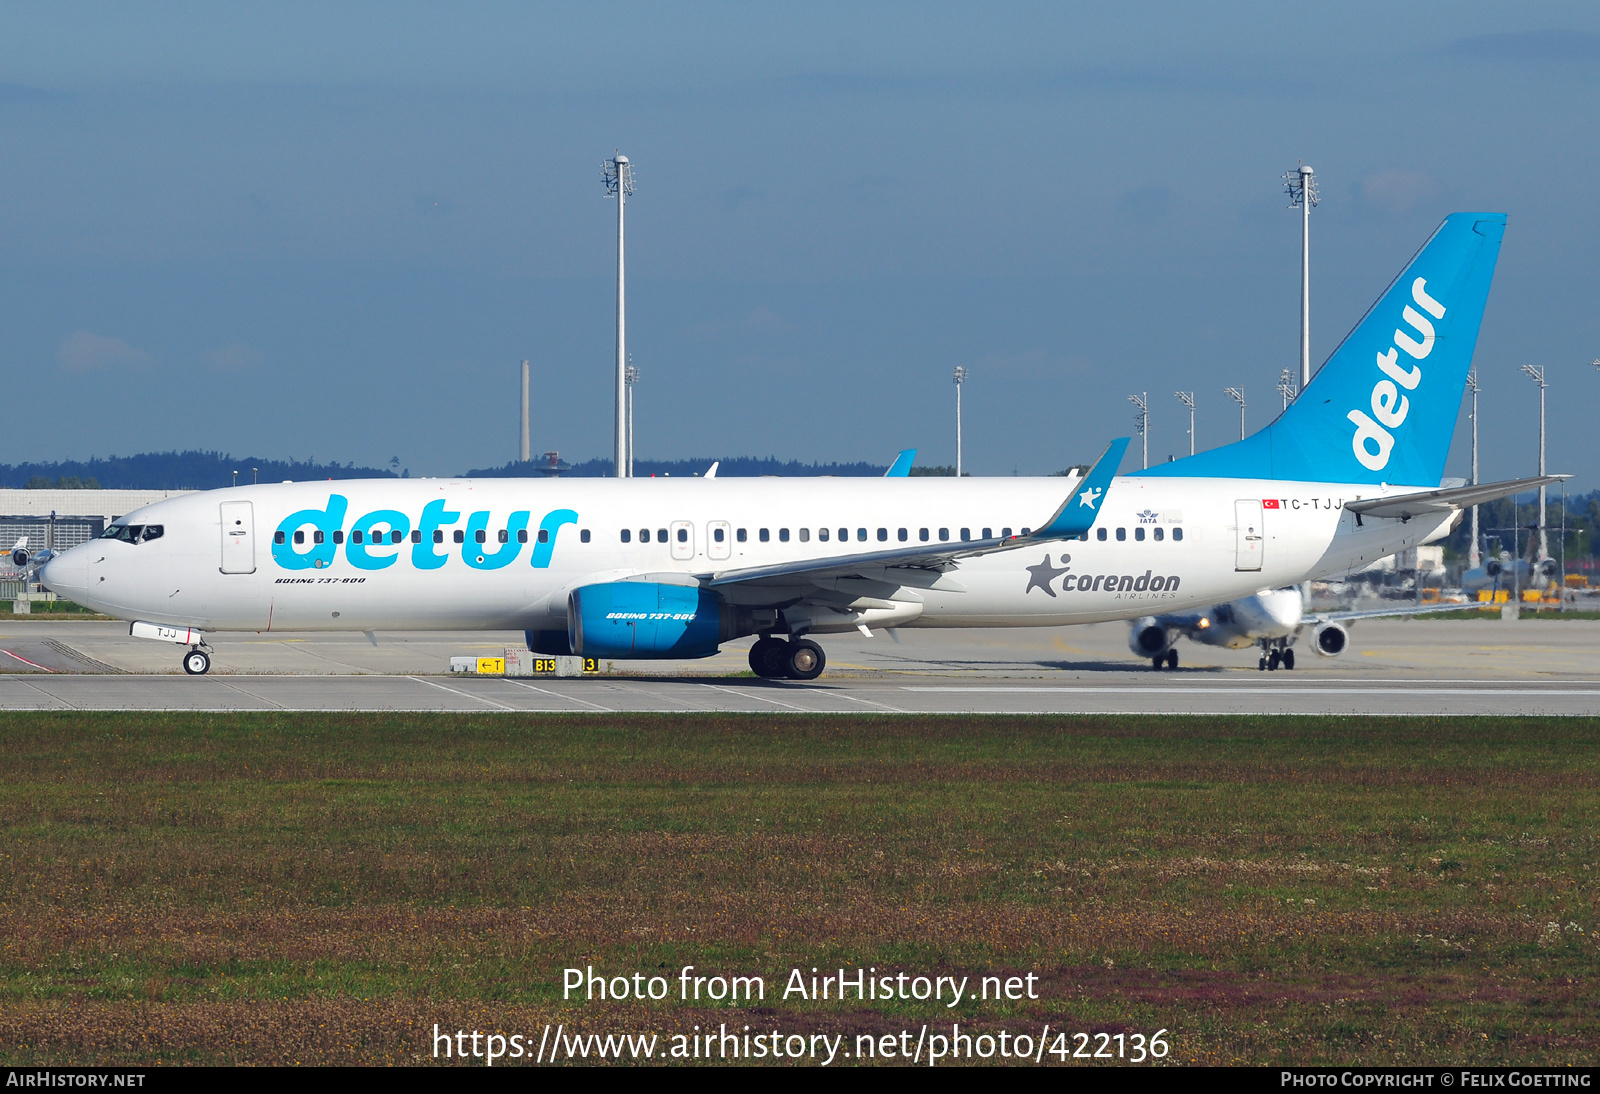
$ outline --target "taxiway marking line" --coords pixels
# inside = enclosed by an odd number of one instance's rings
[[[488,699],[477,696],[427,680],[407,675],[406,679],[440,689],[450,693],[508,711],[515,711],[517,708]]]
[[[507,683],[566,701],[584,704],[591,707],[600,712],[615,713],[613,709],[583,699],[544,689],[518,680],[501,678]]]

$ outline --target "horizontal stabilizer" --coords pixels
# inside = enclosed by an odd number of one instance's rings
[[[1344,502],[1344,508],[1359,515],[1402,520],[1425,516],[1438,516],[1547,485],[1556,484],[1572,476],[1568,475],[1548,475],[1499,482],[1417,492],[1394,497],[1366,499]]]

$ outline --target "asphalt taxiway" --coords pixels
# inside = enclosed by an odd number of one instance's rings
[[[521,637],[511,633],[454,632],[363,635],[318,633],[213,635],[213,671],[205,677],[186,677],[179,668],[180,647],[128,637],[126,624],[50,620],[0,622],[0,709],[571,712],[654,711],[1052,713],[1379,714],[1432,715],[1509,714],[1600,715],[1600,620],[1370,620],[1353,630],[1351,650],[1339,659],[1320,659],[1303,649],[1295,671],[1260,672],[1253,651],[1229,651],[1180,643],[1181,668],[1157,672],[1128,652],[1126,623],[1037,630],[901,630],[896,641],[887,636],[826,635],[829,671],[815,682],[762,681],[748,675],[743,641],[706,660],[680,662],[614,662],[598,675],[577,679],[452,676],[445,673],[451,655],[495,656]]]

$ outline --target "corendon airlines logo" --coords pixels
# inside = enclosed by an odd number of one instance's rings
[[[1351,410],[1346,417],[1357,426],[1352,442],[1353,453],[1360,464],[1373,471],[1383,470],[1389,461],[1395,437],[1388,431],[1397,428],[1405,421],[1410,408],[1409,399],[1399,390],[1415,391],[1422,377],[1421,365],[1402,367],[1398,362],[1399,351],[1420,362],[1430,354],[1435,342],[1435,328],[1429,319],[1407,304],[1403,311],[1403,320],[1421,335],[1421,341],[1414,340],[1402,328],[1394,331],[1394,347],[1376,355],[1376,365],[1388,377],[1377,382],[1371,393],[1371,416],[1360,410]],[[1435,320],[1443,319],[1447,308],[1427,294],[1425,279],[1419,277],[1412,284],[1412,300]]]
[[[347,564],[371,572],[391,567],[409,549],[411,565],[418,570],[440,569],[455,553],[471,569],[492,570],[508,567],[531,541],[530,563],[533,568],[548,568],[562,526],[578,522],[575,510],[557,509],[545,514],[535,531],[530,532],[531,510],[513,511],[491,529],[489,510],[471,512],[463,528],[450,528],[460,523],[461,512],[447,510],[445,499],[430,500],[416,521],[398,510],[378,509],[347,523],[348,498],[332,493],[325,508],[296,511],[280,523],[273,537],[272,556],[279,567],[289,570],[322,569],[331,566],[342,549]]]

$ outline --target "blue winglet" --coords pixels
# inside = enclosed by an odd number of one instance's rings
[[[914,448],[900,451],[886,472],[884,477],[908,477],[918,450]]]
[[[1069,538],[1086,534],[1093,526],[1102,507],[1112,479],[1116,474],[1131,438],[1119,438],[1113,441],[1045,526],[1032,532],[1034,538]]]

